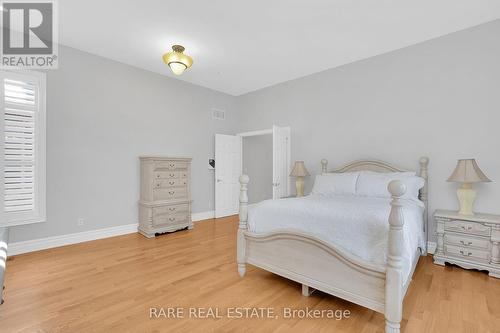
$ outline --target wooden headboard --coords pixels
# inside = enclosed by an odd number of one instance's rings
[[[422,177],[425,181],[424,186],[419,193],[419,199],[425,204],[424,221],[424,227],[427,234],[428,206],[428,169],[429,157],[420,157],[419,162],[420,167],[418,171],[405,169],[394,166],[386,162],[378,160],[358,160],[348,163],[341,167],[330,171],[328,171],[328,162],[325,158],[321,160],[322,172],[323,174],[328,173],[339,173],[361,171],[369,171],[385,173],[388,172],[394,172],[415,171],[418,176]]]

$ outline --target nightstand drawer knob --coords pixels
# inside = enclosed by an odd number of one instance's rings
[[[462,254],[464,256],[470,256],[473,254],[470,252],[465,253],[463,250],[460,250],[460,254]]]
[[[461,226],[462,229],[466,231],[472,230],[472,226]]]
[[[465,241],[461,240],[460,239],[460,243],[463,245],[468,246],[472,245],[472,242],[468,241],[467,244]]]

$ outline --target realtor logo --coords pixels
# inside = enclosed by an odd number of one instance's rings
[[[58,35],[57,27],[56,4],[54,0],[33,0],[29,1],[3,0],[1,2],[2,18],[1,67],[11,69],[27,69],[31,68],[52,69],[57,68],[58,48],[57,39]]]

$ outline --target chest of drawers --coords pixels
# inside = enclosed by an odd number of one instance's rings
[[[443,265],[447,262],[469,269],[478,269],[488,271],[490,276],[500,278],[500,216],[487,214],[476,214],[472,216],[463,216],[454,211],[438,210],[434,213],[438,237],[436,253],[434,255],[434,263]]]
[[[140,184],[139,219],[139,232],[148,237],[153,237],[158,233],[170,232],[186,228],[192,229],[191,212],[190,176],[191,158],[144,156],[140,158]]]

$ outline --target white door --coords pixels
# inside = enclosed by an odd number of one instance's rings
[[[238,214],[239,208],[239,192],[240,190],[239,177],[241,173],[241,137],[237,136],[216,134],[215,137],[215,217],[220,217]]]
[[[291,171],[290,148],[290,127],[283,127],[273,126],[273,195],[273,199],[277,199],[289,196],[290,194],[290,179],[289,175]]]

